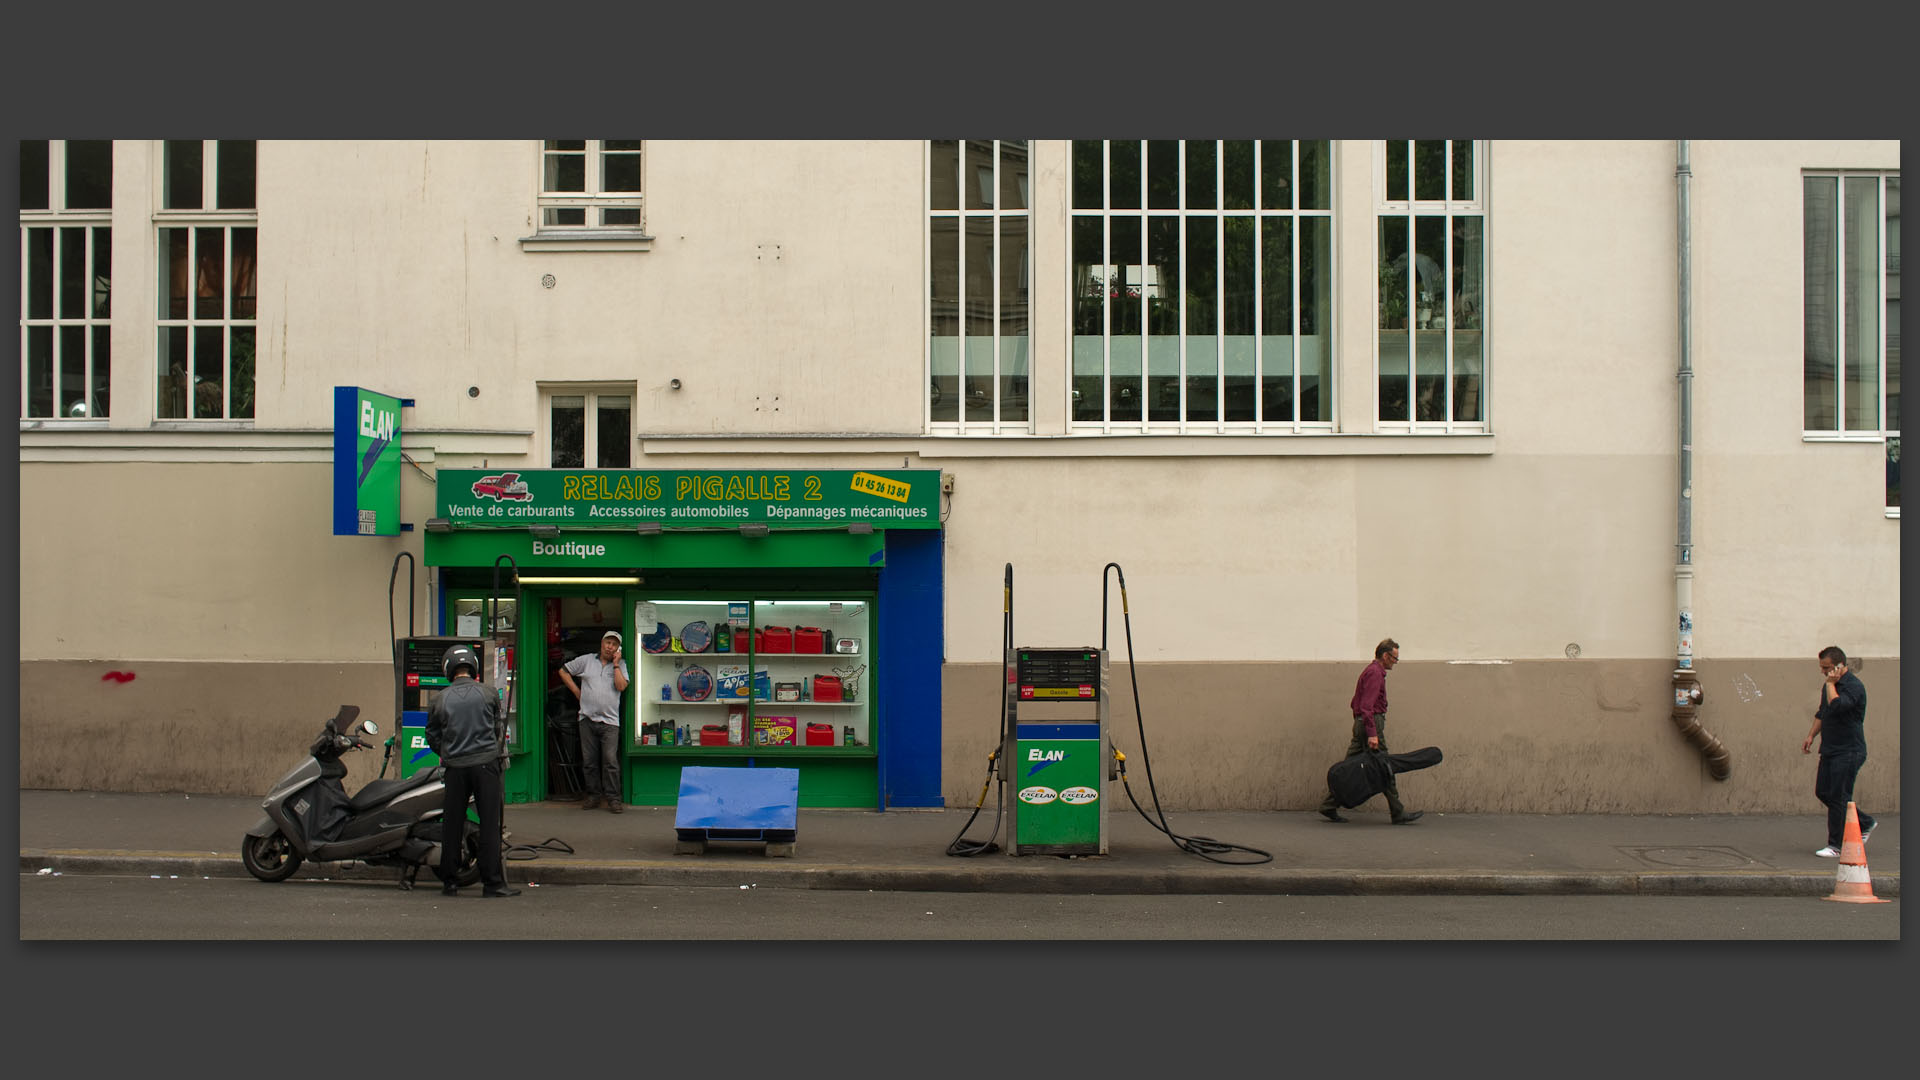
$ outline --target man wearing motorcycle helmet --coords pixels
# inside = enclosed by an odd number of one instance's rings
[[[497,694],[473,679],[481,664],[473,648],[463,644],[450,647],[443,656],[442,667],[450,682],[433,704],[426,728],[427,745],[442,759],[445,789],[439,868],[443,895],[456,896],[459,888],[455,882],[469,799],[476,804],[480,829],[478,860],[485,897],[511,897],[520,893],[505,882],[502,856],[504,796]]]

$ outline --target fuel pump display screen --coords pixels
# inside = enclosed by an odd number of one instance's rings
[[[1088,649],[1021,649],[1016,651],[1016,681],[1020,700],[1063,700],[1098,701],[1100,680],[1099,650]]]
[[[449,682],[441,668],[446,649],[463,644],[474,650],[476,657],[481,656],[485,642],[481,639],[437,637],[428,639],[414,638],[404,639],[401,660],[401,674],[408,689],[446,687]]]
[[[484,639],[452,636],[418,636],[399,639],[396,644],[398,673],[402,686],[402,713],[398,721],[402,749],[399,758],[399,777],[409,777],[440,762],[426,743],[425,727],[434,699],[449,683],[442,669],[444,654],[453,646],[464,645],[472,649],[485,665]]]

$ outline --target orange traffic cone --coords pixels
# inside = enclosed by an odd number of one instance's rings
[[[1884,903],[1889,901],[1876,898],[1872,892],[1868,867],[1855,804],[1849,801],[1843,843],[1837,871],[1835,891],[1826,900],[1854,903]]]

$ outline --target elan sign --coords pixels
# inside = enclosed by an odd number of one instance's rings
[[[413,402],[353,386],[336,386],[334,394],[334,500],[333,535],[395,536],[400,533],[400,473],[401,467],[400,410]]]

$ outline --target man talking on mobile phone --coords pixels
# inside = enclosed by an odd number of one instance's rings
[[[1816,736],[1821,742],[1814,794],[1827,808],[1827,845],[1813,854],[1827,859],[1840,856],[1848,805],[1854,801],[1855,779],[1867,756],[1863,730],[1867,696],[1862,683],[1849,669],[1846,655],[1838,646],[1829,646],[1817,654],[1824,681],[1810,730],[1803,742],[1803,754],[1809,753]],[[1873,830],[1877,820],[1856,806],[1863,844]]]
[[[622,635],[610,629],[603,636],[598,654],[583,653],[567,662],[559,671],[560,679],[579,701],[579,730],[586,797],[582,809],[592,810],[604,803],[611,813],[621,813],[624,809],[619,776],[620,695],[627,689],[630,680],[623,660]]]

